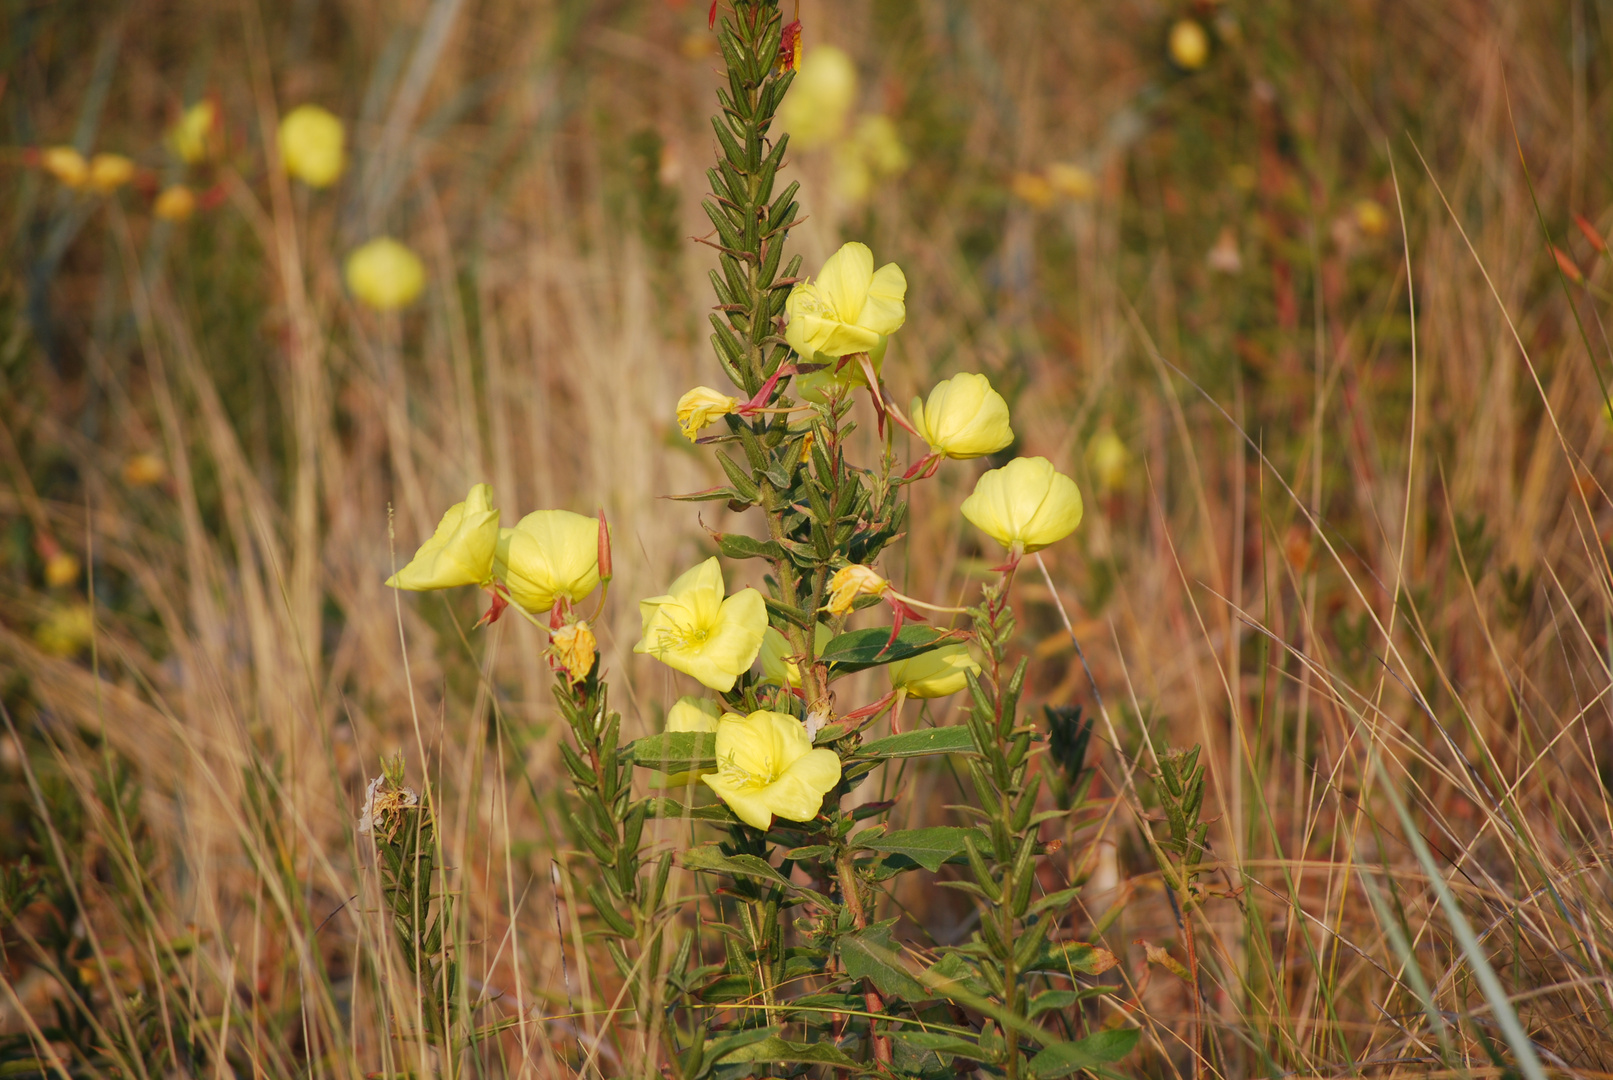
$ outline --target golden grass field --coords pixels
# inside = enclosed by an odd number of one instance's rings
[[[481,602],[468,593],[398,594],[382,584],[472,483],[491,482],[504,509],[605,510],[615,535],[615,574],[599,637],[627,737],[655,732],[684,682],[633,648],[638,606],[736,525],[722,505],[663,499],[721,481],[673,424],[679,394],[721,376],[707,339],[706,183],[717,63],[701,0],[11,3],[0,39],[0,238],[0,865],[0,1075],[355,1077],[432,1069],[390,1033],[406,991],[373,905],[373,859],[354,827],[379,756],[402,749],[412,782],[435,792],[465,974],[485,1020],[510,1019],[477,1071],[565,1076],[586,1047],[604,1076],[626,1068],[578,921],[588,913],[550,868],[567,860],[555,713],[539,634],[513,618],[473,632]],[[857,199],[832,148],[791,154],[806,219],[789,238],[810,268],[851,238],[906,270],[909,317],[883,372],[901,403],[955,371],[985,371],[1010,400],[1020,453],[1046,455],[1081,484],[1087,519],[1045,559],[1102,695],[1095,790],[1114,810],[1063,834],[1046,882],[1086,881],[1071,931],[1116,952],[1110,1021],[1144,1029],[1125,1075],[1192,1076],[1186,985],[1159,956],[1182,957],[1170,901],[1140,833],[1156,749],[1202,744],[1209,770],[1210,899],[1195,915],[1218,1073],[1229,1076],[1519,1076],[1473,956],[1483,956],[1551,1075],[1613,1075],[1613,603],[1608,232],[1613,229],[1613,8],[1598,2],[1121,3],[801,0],[806,49],[837,44],[859,67],[855,112],[892,118],[910,162]],[[884,567],[908,594],[946,606],[970,595],[997,557],[956,512],[985,463],[960,462],[915,494],[907,537]],[[1099,707],[1041,575],[1025,573],[1013,595],[1032,665],[1029,703]],[[316,192],[266,166],[279,114],[317,102],[345,120],[351,159],[339,184]],[[423,298],[399,314],[365,310],[342,285],[343,255],[383,231],[408,241],[428,268]],[[34,148],[62,144],[129,154],[143,177],[106,197],[68,191],[39,169]],[[968,931],[962,896],[912,884],[889,899],[918,942]],[[186,172],[161,141],[184,106],[209,94],[223,119],[213,159]],[[950,822],[957,779],[940,763],[903,777],[907,824]],[[1210,31],[1208,61],[1183,71],[1165,48],[1172,22],[1190,14]],[[151,192],[183,176],[206,196],[187,222],[156,221]],[[48,586],[45,563],[60,548],[83,569]],[[1108,433],[1126,447],[1120,462],[1089,452]]]

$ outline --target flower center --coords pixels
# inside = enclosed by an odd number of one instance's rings
[[[661,629],[659,643],[661,651],[685,651],[698,650],[708,643],[712,635],[712,627],[699,624],[684,624],[674,622],[671,626]]]
[[[778,779],[771,754],[760,757],[760,772],[752,773],[737,762],[735,755],[731,754],[719,763],[718,770],[720,776],[732,783],[755,789],[765,788]]]

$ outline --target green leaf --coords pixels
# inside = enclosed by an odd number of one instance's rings
[[[832,906],[826,897],[809,888],[792,882],[762,858],[746,854],[730,856],[723,854],[716,845],[706,845],[685,850],[680,857],[681,864],[686,868],[698,871],[715,872],[758,879],[787,888],[817,903],[826,909]]]
[[[670,774],[716,769],[715,734],[706,732],[665,732],[642,738],[631,743],[623,749],[636,766],[663,771]]]
[[[932,827],[923,829],[901,830],[874,837],[858,845],[863,848],[884,853],[904,855],[934,873],[949,859],[964,852],[963,836],[972,830],[958,827]]]
[[[667,820],[687,820],[714,822],[724,824],[738,824],[739,820],[726,805],[719,803],[703,806],[689,806],[667,797],[652,797],[647,800],[648,812],[647,816]]]
[[[739,560],[751,558],[780,559],[784,557],[784,552],[781,546],[773,541],[762,541],[746,535],[735,533],[721,534],[718,543],[721,554],[729,559]]]
[[[888,628],[875,627],[858,630],[840,635],[829,642],[820,658],[830,665],[831,678],[920,655],[957,638],[950,632],[927,626],[905,626],[893,642]]]
[[[1042,1080],[1052,1080],[1078,1071],[1118,1062],[1131,1052],[1141,1036],[1140,1029],[1118,1029],[1098,1032],[1084,1039],[1073,1042],[1059,1043],[1045,1048],[1028,1062],[1031,1073]]]
[[[888,1036],[896,1042],[905,1044],[911,1050],[918,1052],[933,1052],[937,1054],[953,1055],[981,1061],[989,1060],[989,1055],[982,1051],[978,1044],[955,1034],[904,1029],[887,1032]]]
[[[914,757],[938,754],[974,752],[974,744],[966,724],[935,728],[922,728],[865,743],[858,751],[858,756],[885,759]]]
[[[728,1052],[719,1058],[720,1064],[755,1063],[823,1064],[854,1069],[857,1063],[830,1043],[796,1043],[771,1035],[766,1038]]]
[[[1031,999],[1027,1011],[1027,1016],[1033,1018],[1049,1011],[1066,1009],[1083,1001],[1110,994],[1119,988],[1113,986],[1101,985],[1072,990],[1051,990],[1036,995]]]
[[[839,942],[839,951],[846,973],[855,979],[868,978],[885,996],[900,998],[910,1002],[925,999],[931,996],[918,981],[914,979],[899,959],[899,948],[891,936],[895,920],[889,920],[842,937]]]

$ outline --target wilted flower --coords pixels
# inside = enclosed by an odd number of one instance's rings
[[[1181,18],[1171,28],[1168,41],[1168,51],[1173,62],[1182,70],[1191,71],[1201,68],[1207,60],[1209,51],[1209,37],[1203,26],[1191,18]]]
[[[868,353],[877,370],[887,338],[905,322],[905,275],[895,263],[889,263],[875,271],[872,253],[866,245],[853,242],[845,244],[825,262],[815,282],[802,282],[793,288],[785,304],[789,317],[785,338],[804,361],[820,363],[855,353]]]
[[[412,789],[397,783],[389,775],[372,779],[366,789],[366,797],[357,830],[359,835],[374,835],[383,833],[389,841],[395,833],[404,811],[421,805],[419,795]]]
[[[797,148],[804,150],[827,144],[841,136],[857,91],[857,72],[852,59],[843,51],[831,45],[820,45],[807,52],[778,111],[779,122]]]
[[[1071,163],[1054,163],[1047,166],[1046,175],[1050,187],[1061,197],[1078,201],[1085,201],[1094,197],[1097,190],[1096,181],[1091,172],[1082,166]]]
[[[551,632],[549,650],[553,661],[573,685],[586,679],[594,666],[597,654],[597,640],[587,623],[581,620],[561,626]]]
[[[278,132],[278,145],[284,168],[288,174],[315,188],[327,188],[339,178],[345,167],[344,141],[345,131],[342,122],[328,111],[316,105],[306,104],[293,109],[282,118]]]
[[[134,162],[124,155],[113,153],[97,153],[89,162],[88,169],[87,186],[93,190],[102,193],[109,193],[127,184],[134,178],[136,170]]]
[[[716,736],[716,771],[700,777],[742,821],[758,829],[769,829],[775,816],[797,822],[811,821],[820,812],[823,796],[840,782],[841,763],[837,753],[826,748],[813,748],[801,722],[789,715],[763,710],[744,716],[729,713],[719,721]]]
[[[1085,451],[1086,464],[1101,490],[1105,492],[1113,492],[1125,486],[1130,458],[1130,454],[1125,445],[1112,430],[1105,428],[1095,433]]]
[[[767,624],[766,606],[760,593],[749,587],[727,598],[719,562],[714,556],[675,579],[667,594],[639,601],[643,634],[633,651],[648,654],[719,692],[730,691],[739,675],[749,668],[757,656]]]
[[[41,151],[40,164],[43,169],[66,187],[78,190],[88,182],[89,166],[83,155],[75,148],[68,146],[54,146]]]
[[[159,219],[174,222],[184,221],[194,214],[197,203],[196,197],[189,187],[183,184],[174,184],[162,191],[157,197],[153,206],[153,212]]]
[[[986,472],[979,480],[974,491],[962,504],[961,510],[965,518],[1015,554],[1031,553],[1058,541],[1073,532],[1081,520],[1083,507],[1081,495],[1073,480],[1057,471],[1046,458],[1015,458],[1006,467]]]
[[[499,538],[499,511],[492,506],[492,488],[486,484],[476,484],[464,501],[451,507],[443,516],[432,537],[422,544],[409,564],[386,581],[388,586],[414,591],[422,591],[488,583],[492,578],[495,552]]]
[[[82,601],[52,608],[44,620],[35,628],[34,638],[41,650],[53,656],[70,657],[82,652],[90,643],[93,637],[94,623],[90,607]]]
[[[207,158],[210,148],[210,138],[217,120],[217,108],[213,100],[205,99],[188,107],[167,133],[166,142],[171,151],[186,164],[196,164]]]
[[[889,590],[891,584],[869,566],[853,563],[838,570],[829,580],[830,596],[826,607],[832,615],[841,616],[848,614],[852,609],[856,599],[862,596],[881,596]]]
[[[384,311],[399,309],[411,303],[425,287],[425,271],[422,262],[407,246],[389,237],[381,237],[370,241],[351,253],[347,260],[345,276],[349,288],[360,301],[377,310]]]
[[[739,405],[738,399],[706,386],[697,386],[684,394],[677,403],[676,413],[677,423],[691,442],[696,440],[698,432],[719,418],[733,412]]]
[[[165,462],[158,456],[148,453],[139,453],[134,455],[125,463],[122,474],[125,482],[131,486],[140,487],[150,486],[161,482],[167,476]]]
[[[79,578],[81,570],[81,563],[77,557],[66,551],[57,550],[48,556],[45,562],[44,575],[47,585],[54,588],[64,587],[75,584]]]
[[[599,550],[600,520],[563,510],[544,510],[526,514],[513,529],[501,529],[498,534],[494,573],[502,581],[512,600],[531,613],[549,611],[561,597],[578,603],[600,584]]]
[[[938,383],[932,390],[927,402],[915,397],[911,407],[911,422],[934,453],[957,459],[969,459],[997,452],[1011,445],[1013,438],[1006,401],[991,386],[986,376],[974,373],[963,373]]]
[[[967,644],[960,642],[946,645],[906,660],[896,661],[887,666],[892,689],[904,691],[908,696],[918,698],[938,698],[953,695],[967,686],[967,672],[980,673],[981,666],[970,653]]]
[[[794,656],[793,648],[782,632],[770,626],[765,633],[759,655],[764,681],[791,688],[800,688],[802,680],[798,664]],[[814,632],[814,653],[819,656],[832,638],[830,627],[818,622]]]

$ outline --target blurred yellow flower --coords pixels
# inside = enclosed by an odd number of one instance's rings
[[[696,440],[698,432],[719,418],[733,412],[739,405],[738,399],[706,386],[698,386],[683,394],[676,407],[676,416],[679,426],[692,443]]]
[[[134,487],[142,487],[154,485],[161,482],[167,476],[165,462],[159,457],[150,453],[139,453],[134,455],[125,463],[122,474],[125,482]]]
[[[328,111],[316,105],[306,104],[293,109],[282,118],[278,132],[278,145],[284,168],[288,174],[315,188],[327,188],[339,178],[345,167],[344,141],[345,131],[342,122]]]
[[[212,100],[205,99],[188,107],[166,134],[166,142],[170,150],[186,164],[196,164],[209,157],[211,138],[217,118],[217,107]]]
[[[908,150],[899,137],[894,123],[889,117],[879,114],[870,114],[859,119],[850,137],[835,146],[833,175],[835,192],[840,199],[853,205],[863,203],[872,192],[875,180],[896,175],[905,170],[910,162]]]
[[[41,167],[58,181],[68,188],[75,189],[81,188],[88,182],[89,166],[83,155],[73,147],[65,146],[54,146],[42,151],[40,157]]]
[[[715,699],[683,696],[669,710],[666,718],[665,731],[676,733],[712,733],[716,731],[721,710],[720,704]],[[708,770],[692,770],[668,775],[660,780],[660,786],[671,787],[685,787]]]
[[[800,688],[801,678],[799,667],[794,657],[793,649],[788,640],[781,631],[769,626],[765,633],[759,655],[764,681],[791,688]],[[814,652],[819,656],[832,638],[831,628],[819,622],[815,625],[814,640]]]
[[[88,187],[100,193],[109,193],[127,184],[134,178],[136,171],[135,163],[124,155],[112,153],[97,153],[91,159],[88,166]]]
[[[757,657],[767,625],[766,606],[760,593],[749,587],[727,598],[719,561],[713,557],[687,571],[674,581],[666,594],[639,601],[643,634],[633,651],[650,655],[721,693],[731,690],[739,675],[749,668]]]
[[[387,580],[388,586],[413,591],[424,591],[467,585],[483,585],[492,579],[495,553],[499,537],[499,512],[492,504],[492,488],[486,484],[478,484],[471,488],[464,501],[451,507],[443,516],[432,537],[420,546],[410,563]]]
[[[1039,173],[1017,172],[1011,177],[1010,188],[1014,195],[1037,209],[1045,209],[1053,203],[1056,194],[1049,180]]]
[[[964,689],[967,684],[966,673],[980,674],[981,666],[970,653],[967,644],[960,642],[945,645],[910,659],[893,662],[887,666],[892,689],[904,691],[908,696],[918,698],[938,698],[952,695]]]
[[[94,624],[90,607],[82,601],[52,608],[43,621],[35,628],[34,635],[35,641],[43,652],[59,657],[70,657],[78,654],[88,646],[93,638]]]
[[[933,452],[954,459],[970,459],[997,452],[1011,445],[1014,439],[1006,401],[992,387],[986,376],[975,373],[963,373],[940,382],[932,389],[927,402],[915,397],[911,407],[911,422]]]
[[[514,528],[499,530],[493,574],[503,582],[512,600],[531,613],[548,612],[561,597],[580,603],[600,582],[599,552],[600,520],[564,510],[543,510],[526,514]]]
[[[762,710],[747,715],[727,714],[718,722],[716,738],[717,770],[700,777],[742,821],[758,829],[769,829],[775,816],[797,822],[811,821],[821,811],[823,796],[837,785],[841,776],[841,761],[833,750],[813,747],[800,720],[785,714]]]
[[[853,563],[838,570],[829,581],[830,596],[826,607],[832,615],[841,616],[848,614],[859,596],[882,596],[890,587],[890,583],[870,567]]]
[[[1383,236],[1389,229],[1389,218],[1383,206],[1374,199],[1366,198],[1358,201],[1355,205],[1355,216],[1356,224],[1364,235],[1374,238]]]
[[[66,587],[77,583],[81,570],[81,564],[78,558],[71,553],[58,550],[49,556],[45,561],[44,575],[47,585],[54,588]]]
[[[1191,71],[1201,68],[1208,59],[1210,42],[1207,33],[1201,24],[1190,18],[1181,18],[1171,28],[1168,41],[1168,51],[1173,62],[1182,70]]]
[[[905,275],[893,262],[875,270],[872,253],[867,246],[853,241],[842,246],[822,267],[816,279],[795,285],[785,303],[789,319],[785,336],[789,344],[806,362],[818,362],[855,353],[882,350],[886,338],[905,323]]]
[[[1046,458],[1015,458],[1004,468],[989,471],[980,478],[972,494],[962,503],[961,510],[965,518],[1014,553],[1021,554],[1035,552],[1069,535],[1079,524],[1083,511],[1082,497],[1073,480],[1057,471]]]
[[[409,305],[424,289],[425,271],[421,260],[407,246],[389,237],[381,237],[370,241],[351,253],[347,260],[345,276],[349,289],[362,302],[379,311],[395,310]]]
[[[593,668],[597,657],[597,639],[585,621],[566,624],[551,632],[549,650],[560,670],[564,672],[569,682],[574,685],[586,679]]]
[[[828,144],[842,135],[850,109],[856,96],[858,79],[855,66],[849,55],[833,45],[820,45],[806,52],[777,114],[781,126],[789,135],[795,147],[803,150]]]
[[[1089,442],[1085,451],[1085,461],[1100,490],[1107,493],[1119,490],[1126,485],[1130,454],[1125,445],[1112,430],[1105,428],[1095,433]]]
[[[154,203],[153,208],[154,215],[163,221],[180,222],[188,219],[194,213],[197,203],[196,197],[189,187],[183,184],[175,184],[161,191]]]
[[[1096,194],[1097,188],[1096,181],[1091,172],[1082,166],[1071,163],[1054,163],[1047,166],[1046,175],[1049,185],[1056,194],[1064,198],[1079,201],[1091,200]]]

